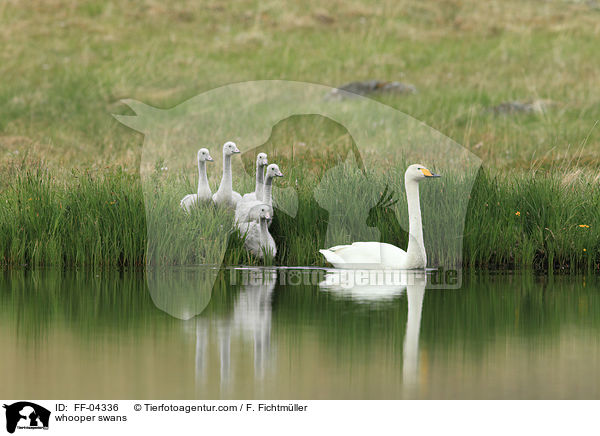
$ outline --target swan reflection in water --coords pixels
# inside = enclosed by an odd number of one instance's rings
[[[417,387],[419,373],[418,358],[418,349],[422,308],[427,280],[427,275],[425,271],[396,270],[349,270],[335,269],[327,272],[324,279],[319,285],[321,290],[361,303],[369,303],[390,301],[400,296],[406,292],[408,303],[408,310],[406,328],[403,346],[403,386],[407,393],[411,394]]]
[[[161,308],[177,318],[190,320],[187,326],[191,327],[195,343],[195,386],[199,397],[208,393],[216,387],[226,396],[251,387],[254,396],[261,396],[265,389],[269,389],[269,383],[265,383],[265,375],[274,369],[274,354],[271,343],[272,313],[272,301],[280,270],[268,268],[250,268],[233,270],[238,283],[229,283],[221,277],[212,297],[232,295],[234,299],[231,306],[227,304],[217,304],[208,309],[213,284],[204,275],[188,271],[158,275],[150,281],[150,290],[156,303],[161,303]],[[396,276],[371,278],[379,271],[368,270],[366,279],[361,270],[328,270],[319,285],[320,289],[337,297],[349,299],[358,304],[376,304],[397,299],[406,293],[408,301],[408,314],[403,346],[403,385],[407,396],[414,396],[410,389],[416,388],[419,374],[418,348],[422,306],[427,279],[424,271],[395,271]],[[234,380],[237,369],[253,366],[254,378],[239,374],[240,380]],[[253,356],[245,352],[244,344],[253,344]],[[232,288],[239,287],[239,292],[229,293],[220,291]],[[253,389],[248,383],[251,379],[255,380]],[[240,362],[247,357],[251,362]],[[218,374],[212,373],[214,367]],[[315,278],[324,276],[317,274]]]
[[[195,372],[197,389],[207,380],[207,366],[210,331],[215,331],[219,348],[220,374],[221,391],[227,390],[232,381],[231,364],[231,344],[232,336],[238,336],[244,341],[252,340],[254,348],[254,371],[256,380],[260,380],[264,377],[270,349],[272,308],[271,301],[277,278],[277,271],[268,269],[243,269],[241,273],[241,280],[243,284],[235,301],[232,312],[216,320],[200,316],[196,317],[196,341]]]

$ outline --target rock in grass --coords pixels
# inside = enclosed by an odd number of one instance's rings
[[[363,96],[385,94],[404,95],[417,93],[416,87],[412,85],[394,81],[390,82],[375,80],[371,80],[367,81],[360,81],[347,83],[335,89],[325,97],[330,100],[339,100],[356,97],[358,95]]]
[[[523,101],[514,101],[504,102],[496,106],[491,107],[490,110],[497,115],[521,113],[536,113],[540,114],[545,112],[556,103],[550,100],[536,99],[537,100]]]

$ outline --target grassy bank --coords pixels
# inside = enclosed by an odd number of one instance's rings
[[[30,164],[5,168],[6,177],[0,192],[0,258],[3,265],[12,267],[57,266],[138,266],[146,263],[171,265],[203,263],[222,256],[226,265],[264,263],[249,256],[234,233],[229,234],[232,218],[230,213],[211,207],[199,209],[189,217],[178,208],[180,193],[189,190],[190,183],[181,175],[157,174],[152,183],[159,197],[146,219],[142,182],[137,175],[126,172],[119,167],[58,173]],[[508,176],[490,176],[484,168],[479,174],[469,200],[463,240],[463,265],[482,267],[532,267],[537,269],[600,270],[600,219],[597,212],[600,208],[600,193],[592,176],[557,172],[520,173]],[[314,187],[309,184],[298,188],[298,214],[293,218],[277,211],[271,231],[279,247],[279,254],[270,263],[281,265],[325,265],[317,249],[325,247],[330,216],[313,198]],[[381,240],[406,247],[405,199],[399,194],[396,209],[372,208],[366,217],[368,225],[380,231]],[[434,198],[446,198],[448,193],[440,192],[432,183],[422,189],[426,246],[431,266],[444,262],[447,248],[434,242],[444,232],[445,218],[426,206]],[[166,222],[179,231],[161,234],[154,233]],[[348,190],[355,175],[349,172],[344,185]],[[401,184],[396,189],[403,193]]]
[[[296,4],[243,0],[228,4],[182,0],[168,6],[149,0],[136,2],[52,0],[33,4],[11,1],[0,4],[0,76],[0,194],[0,263],[12,266],[69,265],[122,266],[198,263],[223,257],[226,264],[257,263],[243,251],[241,241],[221,231],[231,227],[231,217],[219,210],[198,211],[190,217],[181,214],[176,202],[194,189],[194,181],[179,174],[157,172],[151,185],[142,186],[139,175],[143,137],[112,119],[111,113],[132,114],[119,100],[130,97],[156,107],[170,108],[205,91],[230,83],[254,80],[282,79],[336,86],[355,80],[397,80],[416,86],[418,93],[410,95],[380,95],[375,98],[426,123],[461,144],[485,162],[471,194],[463,239],[457,239],[450,255],[438,241],[447,234],[447,217],[434,214],[435,206],[448,206],[461,175],[447,174],[443,193],[433,185],[424,188],[425,236],[431,263],[462,263],[469,266],[599,270],[599,181],[600,59],[597,55],[600,11],[591,2],[565,1],[386,0],[375,5],[365,0],[323,2],[308,0]],[[308,168],[295,162],[276,160],[288,175],[281,185],[296,190],[299,214],[292,218],[279,212],[271,228],[280,250],[273,263],[285,265],[323,265],[317,250],[346,234],[328,235],[328,225],[335,217],[341,229],[354,229],[352,220],[327,213],[315,198],[315,179],[295,188],[292,182]],[[363,212],[361,237],[371,239],[365,222],[388,242],[406,247],[404,189],[398,176],[390,187],[399,199],[396,210],[359,210],[360,202],[347,203],[352,219]],[[547,100],[545,111],[499,114],[490,109],[505,101]],[[338,140],[316,128],[304,138],[330,146]],[[349,175],[342,186],[352,193],[359,174]],[[157,191],[156,202],[144,202],[148,187]],[[177,234],[163,232],[165,222],[182,231]],[[389,170],[399,176],[406,161]],[[381,192],[375,192],[354,191],[357,196],[373,196]],[[237,188],[245,193],[253,188],[248,184]],[[280,143],[298,144],[287,136]],[[462,242],[462,259],[455,255]]]
[[[492,168],[531,168],[532,161],[547,167],[578,154],[571,164],[599,170],[600,129],[594,127],[600,117],[600,60],[597,54],[600,12],[591,2],[564,0],[539,1],[413,0],[387,0],[374,4],[365,0],[324,2],[309,0],[297,3],[244,0],[224,4],[208,1],[180,0],[169,6],[150,0],[136,2],[51,0],[33,3],[6,1],[0,5],[0,77],[0,161],[26,151],[53,166],[121,165],[136,169],[141,146],[140,136],[118,124],[109,114],[128,112],[119,100],[130,97],[161,108],[170,108],[198,94],[225,84],[251,80],[284,79],[338,86],[346,82],[369,79],[396,80],[415,85],[419,93],[407,96],[379,96],[383,102],[416,117],[473,151]],[[549,99],[554,103],[543,113],[496,116],[486,109],[509,100]]]

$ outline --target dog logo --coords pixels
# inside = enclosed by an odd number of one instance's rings
[[[48,429],[51,412],[45,408],[32,402],[22,401],[7,405],[2,405],[6,410],[6,428],[9,433],[14,433],[16,429]]]
[[[276,217],[273,223],[274,234],[283,219],[290,230],[300,228],[299,223],[314,223],[313,227],[303,240],[315,257],[306,259],[309,265],[322,261],[318,249],[361,241],[378,241],[406,247],[408,243],[408,223],[404,173],[409,163],[422,162],[448,176],[432,184],[423,184],[423,222],[429,264],[453,270],[462,264],[462,239],[469,195],[482,161],[459,144],[421,122],[391,107],[365,97],[336,101],[326,98],[333,88],[309,83],[281,81],[257,81],[232,84],[205,92],[169,109],[159,109],[134,100],[122,100],[135,114],[114,116],[118,121],[144,135],[140,169],[146,214],[147,238],[146,263],[153,266],[181,265],[178,269],[147,268],[149,294],[158,308],[180,319],[191,319],[207,307],[227,252],[232,232],[231,218],[222,209],[198,202],[197,210],[187,213],[181,210],[180,200],[200,183],[200,174],[209,173],[214,194],[218,178],[232,198],[253,189],[256,160],[259,153],[267,154],[269,163],[277,163],[285,176],[272,182],[272,203]],[[208,147],[216,163],[205,165],[196,158],[200,147]],[[311,117],[313,128],[296,134],[294,122]],[[229,155],[223,147],[233,140],[242,154]]]

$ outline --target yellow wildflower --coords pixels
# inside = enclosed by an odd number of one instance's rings
[[[591,226],[584,224],[579,225],[580,228],[588,228]]]
[[[520,211],[518,211],[514,214],[517,216],[520,216],[521,215]]]

